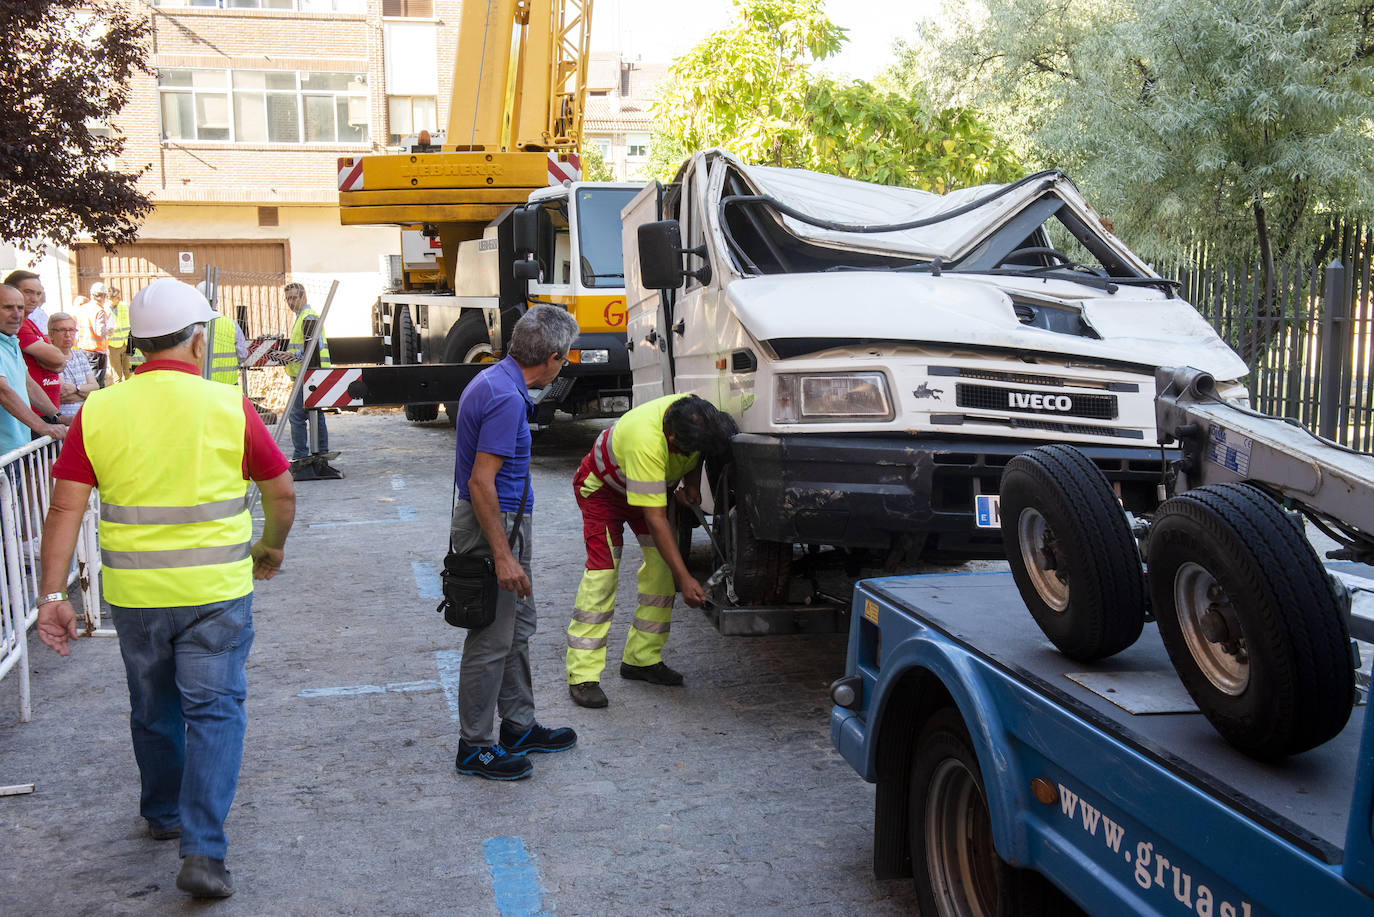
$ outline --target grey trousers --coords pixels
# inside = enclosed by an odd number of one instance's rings
[[[529,640],[536,630],[537,613],[533,598],[517,598],[514,592],[503,590],[499,593],[496,615],[492,624],[484,628],[467,631],[461,658],[458,701],[461,738],[471,746],[486,746],[496,744],[495,714],[499,711],[502,720],[521,730],[535,724],[534,702],[529,657]],[[489,554],[491,550],[469,502],[459,499],[453,513],[451,531],[453,549],[459,552]],[[522,519],[513,550],[527,576],[531,576],[532,517],[527,511]],[[502,513],[504,527],[508,534],[517,513]]]

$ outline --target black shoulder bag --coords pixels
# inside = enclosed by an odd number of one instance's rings
[[[454,552],[450,530],[449,550],[444,560],[444,569],[441,575],[443,598],[435,611],[443,613],[445,622],[452,626],[474,630],[486,627],[494,621],[499,593],[499,586],[493,557],[488,554]],[[521,505],[508,536],[508,543],[514,551],[515,538],[524,515],[530,486],[530,478],[527,474]]]

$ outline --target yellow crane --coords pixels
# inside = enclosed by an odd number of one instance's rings
[[[405,227],[421,226],[440,240],[437,277],[424,278],[438,288],[453,289],[458,244],[481,237],[486,226],[513,205],[526,203],[532,191],[576,177],[585,95],[592,0],[467,0],[462,7],[447,132],[442,148],[420,143],[409,152],[345,157],[339,160],[340,219],[343,225],[394,224]]]
[[[643,185],[580,182],[579,148],[585,99],[592,0],[467,0],[461,9],[449,121],[442,145],[435,146],[423,132],[409,151],[339,159],[340,220],[345,225],[394,224],[402,228],[402,290],[380,296],[368,358],[393,365],[364,370],[351,404],[403,404],[410,420],[434,420],[440,403],[452,405],[477,364],[500,352],[515,320],[533,301],[561,305],[576,316],[581,334],[568,356],[572,363],[551,387],[534,422],[547,423],[557,408],[579,417],[613,416],[630,408],[630,388],[619,211]]]

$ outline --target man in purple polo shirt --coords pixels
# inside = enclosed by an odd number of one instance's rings
[[[533,494],[527,491],[531,440],[528,421],[531,405],[527,389],[547,385],[558,375],[578,330],[574,317],[560,308],[537,304],[515,322],[506,358],[482,372],[463,390],[457,414],[455,480],[459,497],[452,516],[451,541],[453,551],[492,555],[501,589],[494,623],[467,632],[460,666],[459,699],[460,738],[455,763],[458,773],[512,781],[533,773],[525,753],[562,751],[575,745],[576,733],[569,727],[551,729],[536,723],[528,644],[538,624],[530,574]],[[508,538],[524,499],[524,515],[513,538]],[[498,742],[494,717],[499,711],[501,721]]]

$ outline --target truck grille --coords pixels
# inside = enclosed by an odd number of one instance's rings
[[[1009,411],[1048,417],[1074,417],[1098,420],[1112,420],[1118,417],[1117,397],[1111,394],[1077,393],[1020,390],[990,386],[957,383],[956,388],[956,403],[959,407],[1002,412]]]

